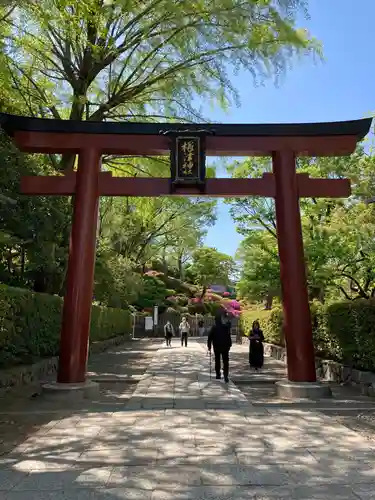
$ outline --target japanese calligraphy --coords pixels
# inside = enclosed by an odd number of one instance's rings
[[[192,175],[195,164],[194,166],[195,145],[194,141],[188,140],[190,141],[186,141],[182,144],[181,148],[184,154],[183,153],[182,172],[186,175]]]

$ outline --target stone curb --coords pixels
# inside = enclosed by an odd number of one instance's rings
[[[335,361],[318,358],[316,358],[316,370],[318,379],[324,381],[333,382],[350,385],[354,387],[364,395],[372,397],[375,397],[375,373],[353,369]],[[265,353],[273,358],[281,361],[286,364],[287,362],[287,356],[285,348],[274,344],[264,343]]]
[[[0,389],[4,389],[29,384],[33,382],[42,380],[43,378],[56,372],[58,367],[58,356],[55,357],[44,359],[33,364],[16,366],[8,369],[0,370]],[[100,353],[113,346],[119,345],[132,339],[128,334],[123,336],[115,337],[101,341],[94,342],[89,346],[90,355]]]

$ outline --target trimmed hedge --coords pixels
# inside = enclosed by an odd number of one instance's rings
[[[246,336],[248,336],[253,323],[256,320],[258,320],[266,338],[268,342],[271,342],[270,338],[270,332],[268,332],[268,324],[271,313],[271,311],[267,310],[259,310],[253,309],[255,310],[245,310],[241,312],[240,318],[240,322],[243,333]]]
[[[30,364],[42,358],[58,355],[63,299],[57,296],[34,293],[25,289],[12,288],[4,285],[0,285],[0,368],[23,364]],[[126,334],[131,331],[131,316],[130,311],[93,306],[92,309],[90,341],[99,341]]]
[[[355,301],[344,301],[323,305],[317,302],[310,304],[312,320],[314,344],[316,355],[323,358],[338,361],[353,368],[364,370],[375,371],[375,300],[360,299]],[[275,344],[284,346],[282,331],[282,323],[283,317],[281,308],[275,308],[270,311],[251,311],[242,315],[241,322],[245,329],[255,319],[259,319],[267,341]],[[261,313],[264,313],[262,319]]]

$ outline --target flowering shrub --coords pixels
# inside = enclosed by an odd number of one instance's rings
[[[239,302],[235,300],[222,299],[221,303],[222,307],[226,310],[227,313],[234,317],[239,317],[241,313],[241,306]]]
[[[151,270],[144,273],[144,276],[156,277],[163,274],[163,273],[153,270]]]

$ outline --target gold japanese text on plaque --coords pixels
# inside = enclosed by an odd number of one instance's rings
[[[178,137],[177,140],[176,157],[177,177],[181,179],[187,178],[190,179],[200,178],[200,168],[199,164],[200,158],[200,137]]]

